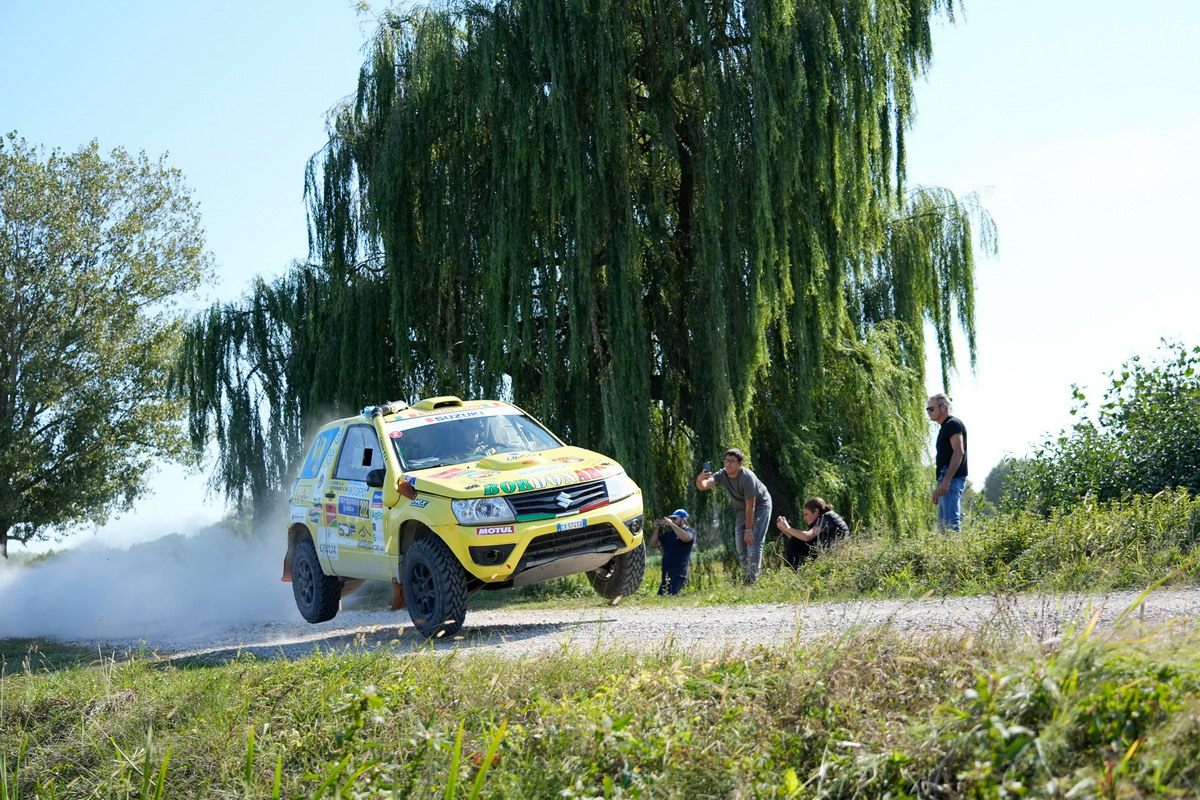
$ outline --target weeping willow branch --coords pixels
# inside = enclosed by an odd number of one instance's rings
[[[961,328],[974,361],[974,239],[990,250],[995,237],[985,211],[942,190],[905,186],[903,136],[912,116],[913,83],[930,62],[930,18],[953,13],[950,0],[749,0],[733,3],[716,0],[517,0],[384,15],[352,97],[330,115],[328,142],[306,171],[312,270],[300,269],[193,323],[178,385],[190,401],[193,444],[218,443],[223,489],[259,498],[279,489],[306,427],[325,413],[401,395],[510,396],[574,442],[610,452],[640,481],[652,503],[676,504],[699,460],[731,445],[746,447],[784,505],[822,491],[862,521],[890,521],[921,513],[925,325],[931,327],[946,376],[955,362],[952,333]]]

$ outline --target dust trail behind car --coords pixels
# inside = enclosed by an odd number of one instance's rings
[[[0,564],[0,637],[51,637],[68,640],[152,639],[168,635],[174,640],[201,639],[234,623],[299,620],[289,584],[279,582],[279,546],[247,540],[223,529],[210,527],[200,534],[189,536],[174,534],[119,550],[94,540],[25,567]]]

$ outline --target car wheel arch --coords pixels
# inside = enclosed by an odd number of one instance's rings
[[[410,519],[402,522],[400,526],[399,535],[400,550],[399,554],[402,561],[404,555],[416,541],[431,536],[438,536],[429,526],[418,520]]]
[[[294,523],[289,526],[287,534],[288,538],[287,548],[285,553],[282,580],[289,583],[291,579],[292,566],[295,548],[298,543],[305,540],[312,541],[313,538],[307,526],[302,523]]]

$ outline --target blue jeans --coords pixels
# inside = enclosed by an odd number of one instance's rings
[[[738,503],[737,520],[734,538],[736,549],[744,571],[744,577],[747,584],[754,584],[760,576],[762,564],[762,551],[768,528],[772,520],[773,509],[770,500],[765,502],[759,499],[755,507],[755,518],[753,524],[754,537],[751,545],[746,545],[744,538],[744,530],[746,526],[744,506]]]
[[[678,595],[686,582],[689,572],[692,547],[690,543],[686,545],[677,544],[670,546],[664,543],[663,547],[662,574],[658,594]]]
[[[958,532],[961,528],[961,517],[960,500],[966,485],[966,477],[954,478],[950,480],[947,493],[939,498],[937,519],[939,528],[943,530],[950,529]]]

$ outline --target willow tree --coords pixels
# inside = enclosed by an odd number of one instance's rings
[[[216,430],[225,489],[262,498],[279,487],[307,425],[326,414],[399,395],[509,396],[575,443],[609,452],[626,465],[656,503],[675,505],[701,460],[715,460],[726,446],[742,446],[774,489],[790,500],[821,490],[863,521],[893,522],[918,508],[927,427],[922,414],[926,328],[935,333],[944,373],[954,362],[951,333],[960,325],[974,359],[972,221],[989,222],[946,191],[906,187],[903,146],[917,78],[930,62],[930,18],[952,14],[951,0],[513,0],[386,14],[374,38],[353,97],[331,113],[329,144],[308,165],[311,265],[252,291],[242,303],[213,309],[193,326],[184,360],[197,447]]]

